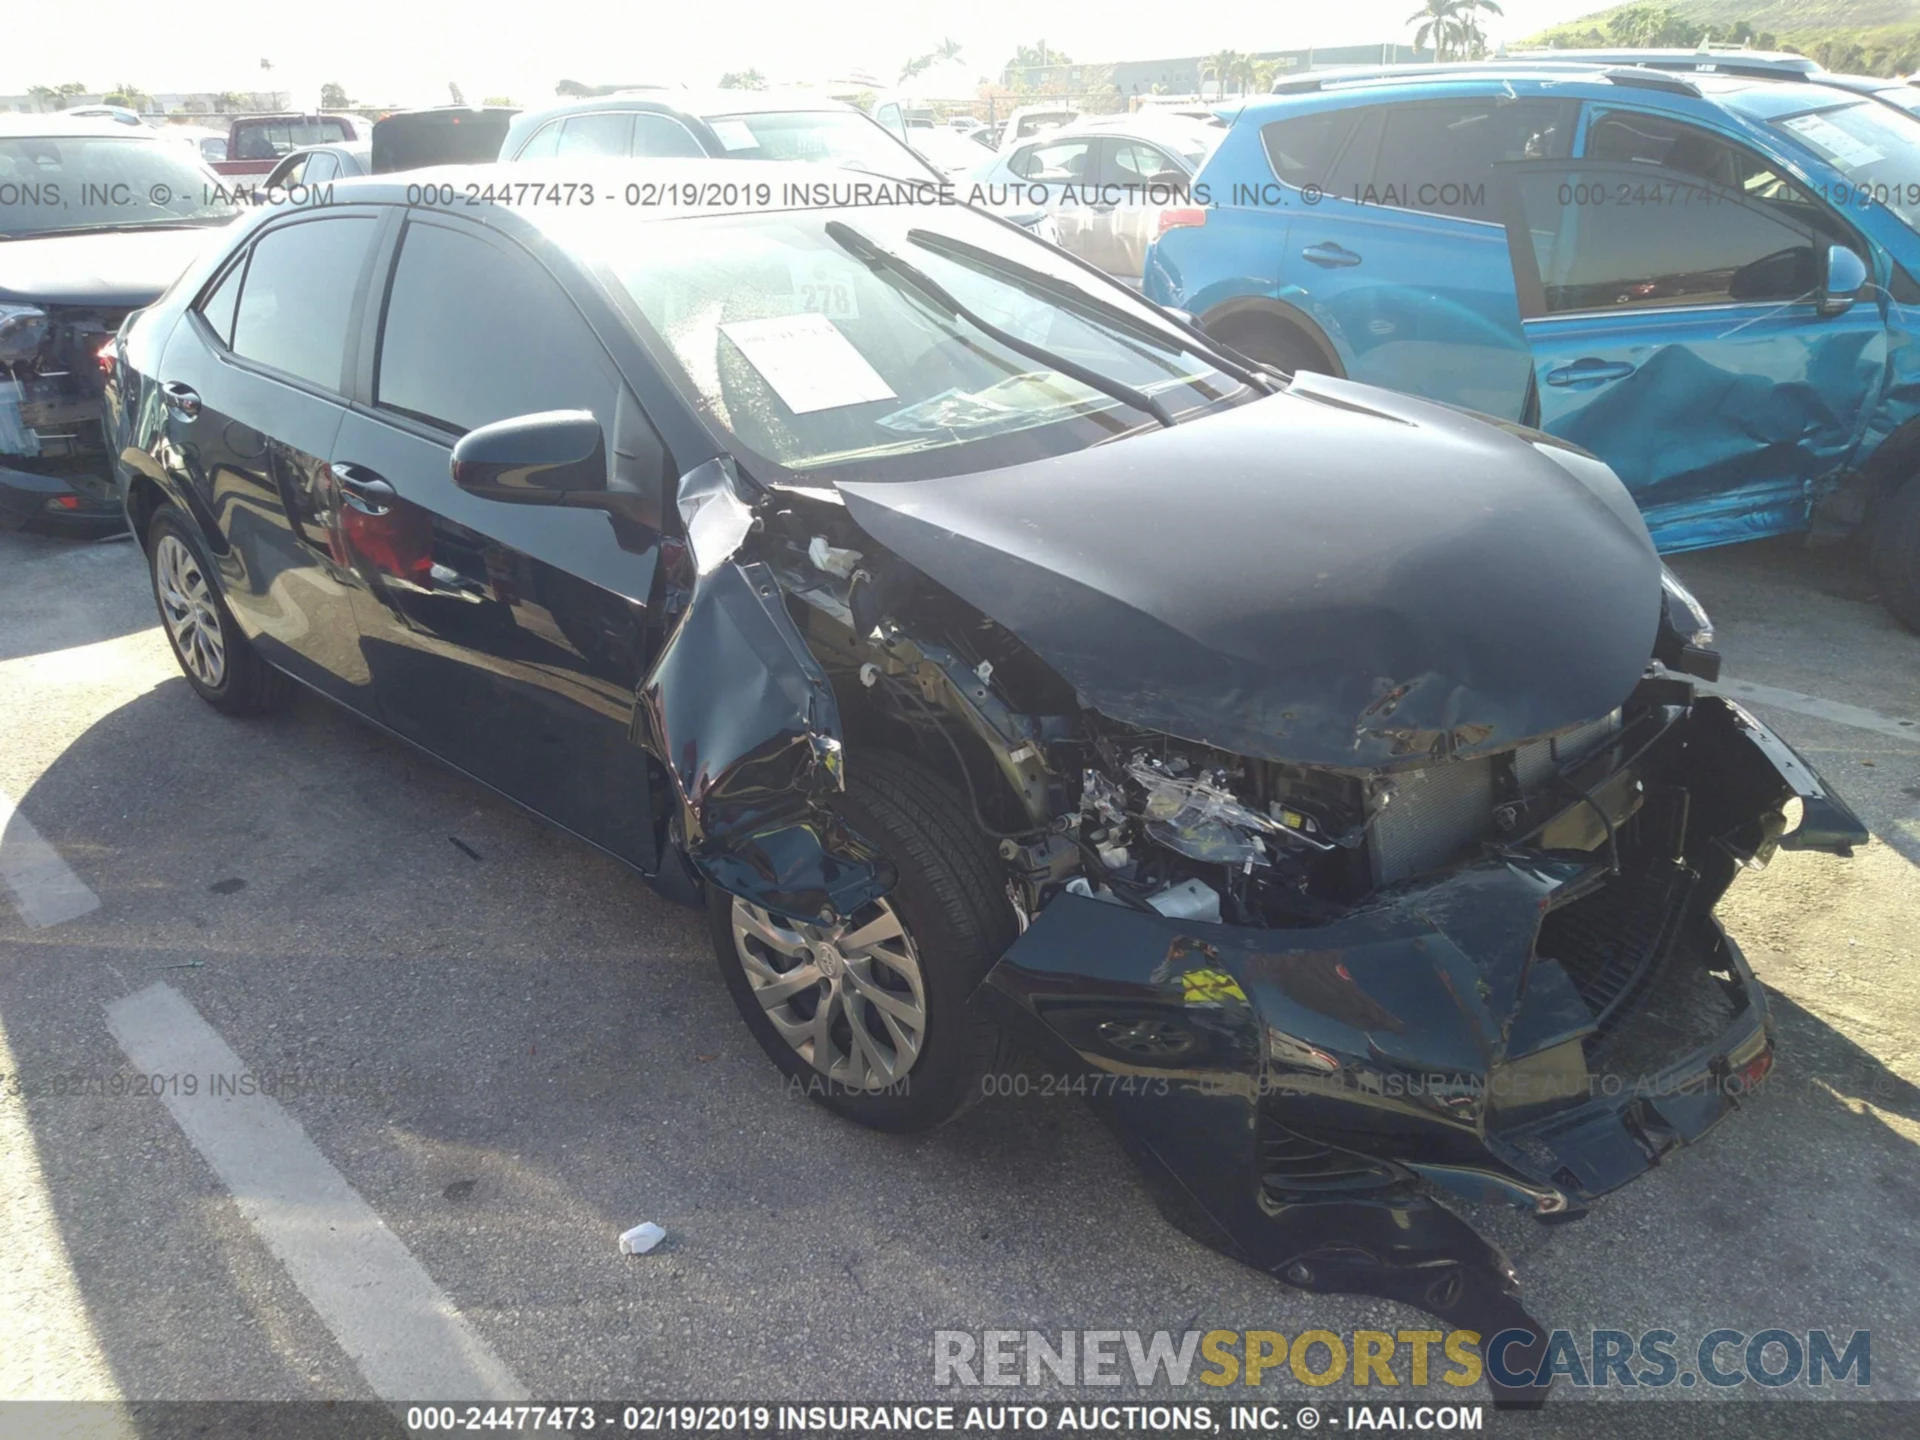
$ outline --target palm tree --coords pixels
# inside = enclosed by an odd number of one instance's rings
[[[1455,0],[1453,5],[1455,53],[1463,59],[1479,58],[1487,52],[1487,37],[1480,25],[1475,12],[1480,11],[1497,16],[1504,16],[1501,6],[1493,0]]]
[[[1444,61],[1450,58],[1455,29],[1455,12],[1459,0],[1426,0],[1422,8],[1411,15],[1403,23],[1417,26],[1414,41],[1416,49],[1432,41],[1437,60]]]
[[[1199,76],[1203,86],[1208,79],[1216,82],[1218,98],[1225,99],[1228,81],[1240,79],[1242,73],[1243,57],[1236,50],[1225,49],[1202,59],[1199,66]]]
[[[957,61],[961,59],[963,46],[950,38],[943,38],[942,42],[933,51],[934,58],[941,61]]]

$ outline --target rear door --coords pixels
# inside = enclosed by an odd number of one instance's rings
[[[644,870],[655,858],[646,755],[630,738],[635,698],[646,664],[647,608],[659,555],[660,512],[672,466],[660,440],[585,319],[554,277],[520,247],[455,217],[408,219],[386,276],[383,302],[370,307],[356,404],[332,447],[333,469],[359,486],[362,505],[350,532],[355,566],[368,583],[360,610],[368,657],[388,725],[446,760]],[[463,432],[493,421],[553,409],[587,409],[601,419],[616,480],[638,501],[618,522],[600,511],[484,501],[457,488],[450,477],[450,449]]]
[[[1292,216],[1278,267],[1283,290],[1294,294],[1329,334],[1352,378],[1517,421],[1528,416],[1532,371],[1495,184],[1495,164],[1565,154],[1570,147],[1577,102],[1553,99],[1486,96],[1360,109],[1338,157],[1323,178],[1297,177],[1303,204]]]
[[[1528,332],[1540,380],[1540,426],[1608,460],[1632,492],[1661,549],[1668,552],[1802,530],[1817,483],[1849,462],[1884,374],[1888,343],[1885,318],[1870,292],[1840,314],[1822,314],[1828,250],[1835,243],[1854,250],[1873,271],[1866,242],[1756,152],[1713,132],[1662,115],[1609,108],[1589,128],[1583,161],[1513,166],[1514,256]]]
[[[344,394],[355,357],[353,318],[370,282],[381,216],[367,208],[298,217],[266,228],[208,288],[167,342],[157,376],[168,407],[164,463],[190,488],[200,513],[213,527],[223,593],[238,624],[265,657],[314,687],[361,710],[375,709],[350,596],[360,584],[337,550],[342,495],[326,463],[348,405]]]

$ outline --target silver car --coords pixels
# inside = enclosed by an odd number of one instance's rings
[[[1156,235],[1163,210],[1188,205],[1191,179],[1224,132],[1215,126],[1162,116],[1139,115],[1082,120],[1004,149],[972,172],[977,201],[997,209],[1039,205],[1053,217],[1062,247],[1117,278],[1137,284],[1142,276],[1147,247]]]

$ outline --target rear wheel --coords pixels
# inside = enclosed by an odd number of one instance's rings
[[[1000,1035],[972,994],[982,977],[1014,938],[1014,920],[994,853],[967,815],[967,801],[914,762],[877,750],[850,757],[847,789],[835,808],[894,863],[900,878],[892,892],[833,925],[784,917],[714,888],[710,892],[710,923],[722,976],[751,1031],[775,1064],[823,1105],[852,1120],[884,1131],[929,1129],[952,1117],[981,1094],[981,1079],[998,1055]]]
[[[1920,631],[1920,475],[1909,478],[1881,504],[1874,525],[1870,564],[1884,605],[1900,621],[1914,631]]]
[[[146,541],[153,592],[169,642],[188,684],[211,706],[233,715],[261,714],[283,707],[292,694],[292,681],[262,660],[238,628],[213,579],[214,571],[190,522],[174,507],[164,506],[153,514]]]

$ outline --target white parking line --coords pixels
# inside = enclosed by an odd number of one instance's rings
[[[108,1025],[138,1072],[196,1077],[192,1095],[169,1083],[161,1097],[188,1138],[234,1197],[240,1212],[283,1266],[374,1391],[383,1400],[509,1401],[526,1399],[526,1389],[467,1323],[410,1252],[276,1101],[264,1095],[216,1094],[215,1076],[237,1077],[250,1073],[234,1052],[177,990],[157,983],[107,1007]]]
[[[44,839],[4,792],[0,792],[0,879],[13,894],[17,908],[28,925],[41,929],[62,923],[100,908],[99,898]]]
[[[1736,679],[1728,679],[1715,683],[1695,682],[1697,688],[1705,692],[1774,707],[1920,744],[1920,722],[1884,716],[1867,709],[1798,692]]]

